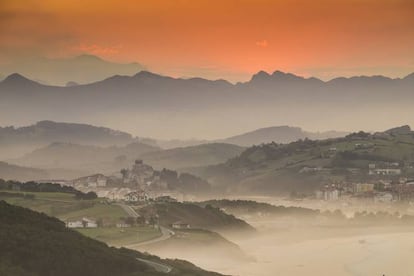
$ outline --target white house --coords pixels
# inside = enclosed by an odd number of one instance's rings
[[[148,195],[145,191],[141,190],[137,190],[139,191],[134,191],[129,193],[125,195],[125,201],[132,202],[145,202],[149,200],[149,196]]]
[[[77,221],[70,221],[66,223],[66,226],[69,228],[83,228],[84,226],[81,220]]]
[[[83,218],[82,220],[85,228],[96,228],[98,227],[97,222],[86,218]]]
[[[66,224],[67,227],[70,228],[97,228],[98,226],[96,222],[96,221],[86,218],[82,218],[82,220],[72,221],[68,221]]]
[[[401,173],[401,169],[389,168],[385,168],[387,169],[370,169],[369,172],[370,175],[400,175]]]
[[[190,225],[186,223],[179,221],[176,222],[171,225],[173,229],[189,229],[190,227]]]

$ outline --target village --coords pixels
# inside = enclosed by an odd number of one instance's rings
[[[61,184],[71,186],[78,190],[86,193],[91,192],[96,193],[98,198],[103,198],[107,204],[113,204],[118,205],[124,209],[129,216],[124,217],[120,217],[117,223],[104,222],[101,218],[91,218],[85,217],[81,219],[71,220],[67,220],[66,224],[68,228],[91,228],[108,227],[127,228],[135,226],[149,226],[159,230],[159,226],[157,214],[146,217],[139,215],[134,208],[139,208],[147,205],[151,203],[172,203],[185,200],[192,197],[190,195],[186,195],[178,189],[171,189],[171,181],[177,181],[177,175],[172,171],[156,171],[150,166],[146,164],[141,160],[136,160],[130,169],[122,169],[118,175],[107,176],[100,174],[84,177],[67,182]],[[190,228],[189,224],[178,221],[170,225],[172,229]],[[172,180],[165,176],[165,174],[172,175]]]
[[[331,184],[327,184],[322,188],[317,190],[314,195],[316,199],[327,201],[336,201],[342,199],[357,199],[372,200],[378,203],[388,203],[404,201],[412,201],[414,198],[414,180],[403,175],[402,171],[398,163],[392,163],[385,165],[379,166],[376,164],[372,163],[368,165],[367,176],[365,180],[360,182],[354,181],[341,181]],[[307,171],[323,171],[323,168],[306,168]],[[355,169],[359,173],[360,169]],[[303,168],[302,172],[306,170]]]

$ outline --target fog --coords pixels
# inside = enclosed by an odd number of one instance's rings
[[[277,217],[279,216],[261,218],[247,214],[240,216],[257,229],[257,233],[253,235],[240,237],[237,233],[226,233],[222,236],[238,245],[239,251],[224,244],[211,242],[207,244],[196,243],[188,241],[172,242],[137,248],[167,258],[177,258],[187,260],[205,269],[229,275],[251,276],[298,275],[411,275],[414,270],[414,264],[411,260],[414,247],[414,225],[402,225],[381,220],[374,224],[367,223],[355,224],[338,220],[327,221],[322,219],[310,219],[299,216]],[[412,209],[397,208],[402,212],[410,213]],[[378,205],[379,211],[385,206]],[[346,207],[343,212],[351,212]],[[331,207],[341,208],[340,204]],[[316,202],[307,202],[308,205]],[[361,206],[366,205],[361,201]],[[289,205],[295,205],[293,201]]]

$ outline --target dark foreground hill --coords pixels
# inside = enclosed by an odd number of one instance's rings
[[[148,276],[165,275],[165,273],[157,272],[150,266],[136,258],[144,259],[166,264],[173,268],[169,275],[197,275],[201,276],[208,275],[214,276],[219,274],[204,271],[184,261],[162,260],[156,257],[142,254],[138,252],[125,249],[118,249],[109,247],[105,244],[86,237],[65,227],[64,223],[54,218],[23,208],[10,205],[0,200],[0,275],[15,276],[109,276]]]

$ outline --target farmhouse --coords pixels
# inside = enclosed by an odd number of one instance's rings
[[[149,196],[148,195],[145,191],[141,190],[137,190],[129,193],[125,195],[125,201],[130,202],[145,202],[149,200]]]
[[[189,224],[179,221],[176,222],[171,225],[173,229],[187,229],[191,228]]]

